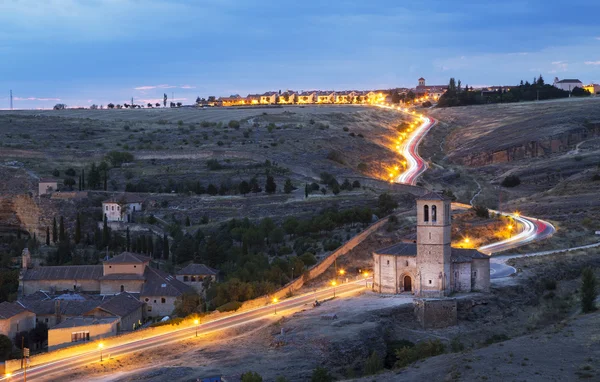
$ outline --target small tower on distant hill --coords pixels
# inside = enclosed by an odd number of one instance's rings
[[[422,77],[418,79],[418,82],[419,86],[425,86],[425,79]]]

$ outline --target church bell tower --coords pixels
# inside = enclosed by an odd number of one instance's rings
[[[417,267],[416,294],[421,297],[444,297],[450,292],[451,238],[451,200],[434,192],[430,192],[417,200],[417,256],[416,263]]]

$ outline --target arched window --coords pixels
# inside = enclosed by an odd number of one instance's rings
[[[184,282],[188,282],[188,276],[183,276],[183,280]]]
[[[429,221],[429,207],[430,206],[426,205],[424,207],[424,221],[427,222]]]
[[[432,218],[432,222],[436,222],[437,220],[437,208],[434,204],[431,209]]]
[[[124,285],[121,285],[120,288],[121,292],[124,292]]]

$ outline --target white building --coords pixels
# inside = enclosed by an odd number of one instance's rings
[[[567,79],[559,80],[558,77],[555,77],[553,85],[554,87],[567,91],[572,92],[575,87],[578,87],[583,89],[583,84],[580,80],[576,79]]]
[[[41,178],[39,181],[39,195],[51,194],[53,192],[58,190],[58,180],[50,178]]]
[[[108,222],[116,221],[121,222],[129,222],[133,220],[132,217],[133,213],[137,211],[142,211],[142,205],[143,201],[139,196],[128,194],[124,194],[119,196],[111,198],[103,202],[102,203],[102,211]]]

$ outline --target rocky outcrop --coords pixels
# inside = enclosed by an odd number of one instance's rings
[[[584,127],[571,129],[563,133],[550,136],[534,141],[525,142],[496,150],[485,152],[474,152],[470,154],[453,157],[452,155],[450,156],[453,161],[467,166],[482,166],[490,164],[507,162],[550,155],[556,153],[566,152],[572,149],[579,143],[583,141],[600,135],[600,123],[587,123]]]

